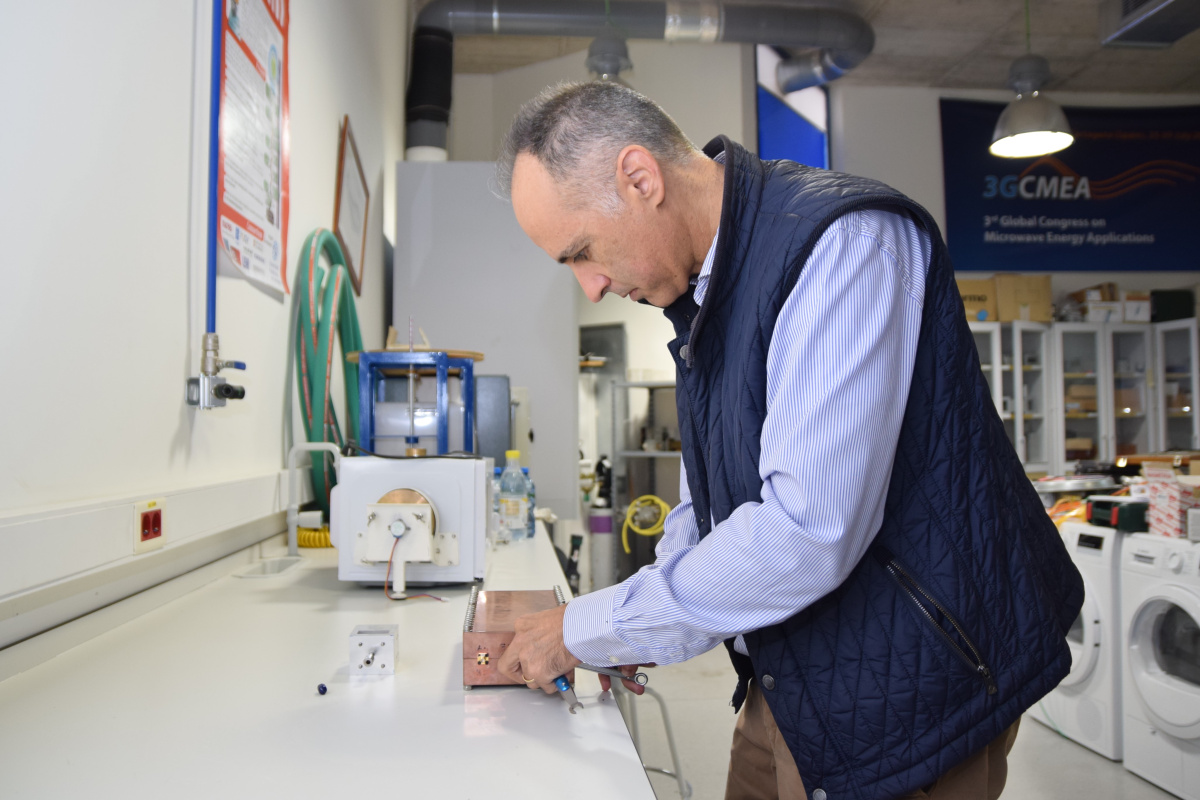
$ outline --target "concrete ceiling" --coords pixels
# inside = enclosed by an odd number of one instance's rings
[[[926,86],[951,88],[1004,89],[1011,60],[1026,52],[1023,0],[844,0],[840,2],[811,2],[794,4],[841,7],[856,12],[873,24],[876,46],[868,60],[840,80],[848,84]],[[1053,76],[1046,89],[1062,91],[1168,92],[1200,92],[1200,31],[1193,32],[1167,49],[1101,47],[1099,40],[1099,0],[1030,0],[1032,51],[1049,59]],[[463,73],[493,73],[578,52],[582,61],[589,39],[563,37],[465,36],[456,38],[455,71]],[[725,0],[749,5],[747,0]]]

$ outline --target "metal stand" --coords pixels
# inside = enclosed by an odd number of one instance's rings
[[[648,687],[644,687],[644,696],[650,696],[658,703],[662,716],[667,742],[674,770],[649,766],[643,762],[643,767],[646,771],[660,774],[676,779],[682,800],[688,800],[692,794],[692,786],[683,776],[680,762],[666,704],[660,695]],[[619,682],[614,680],[611,691],[625,720],[635,747],[640,754],[639,732],[636,706],[633,701],[637,696],[623,687]]]
[[[453,358],[443,352],[378,351],[374,352],[364,351],[359,354],[359,399],[360,407],[358,439],[360,446],[370,451],[375,451],[375,424],[374,411],[375,403],[382,400],[384,369],[427,367],[435,367],[437,380],[438,456],[449,451],[449,396],[447,382],[450,369],[458,369],[462,385],[464,450],[474,452],[474,422],[475,390],[473,374],[473,360],[469,358]]]

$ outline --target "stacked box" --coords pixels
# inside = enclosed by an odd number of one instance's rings
[[[989,279],[956,279],[957,286],[969,321],[994,321],[998,320],[997,309],[997,302],[995,290],[995,280]]]
[[[1170,462],[1146,462],[1143,466],[1143,472],[1148,481],[1150,503],[1147,518],[1150,533],[1175,538],[1184,538],[1187,532],[1187,513],[1189,509],[1200,506],[1200,476],[1177,476]]]

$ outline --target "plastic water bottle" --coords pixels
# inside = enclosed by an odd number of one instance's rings
[[[492,511],[498,514],[499,510],[500,478],[504,468],[497,466],[494,469],[494,474],[492,480]]]
[[[529,476],[529,469],[523,467],[522,471],[526,481],[528,512],[526,534],[526,538],[532,539],[535,534],[535,487],[534,483]]]
[[[507,463],[500,477],[500,486],[499,501],[501,524],[497,539],[501,543],[523,538],[527,525],[528,502],[526,492],[526,482],[519,463],[520,452],[516,450],[507,450],[506,455]]]

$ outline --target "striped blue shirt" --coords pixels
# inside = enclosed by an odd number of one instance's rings
[[[564,644],[584,664],[674,663],[700,654],[735,636],[737,650],[746,652],[741,634],[784,621],[837,587],[856,565],[880,527],[896,447],[910,383],[921,318],[926,270],[931,254],[930,237],[907,216],[876,210],[859,210],[842,216],[821,236],[777,320],[767,358],[767,411],[762,432],[759,469],[763,484],[760,502],[745,502],[700,541],[685,474],[681,475],[680,504],[668,515],[654,562],[622,583],[578,597],[568,604],[564,620]],[[698,305],[704,300],[716,250],[715,237],[692,293]]]

